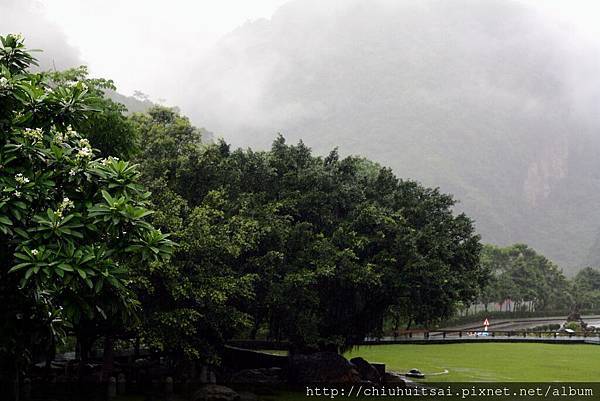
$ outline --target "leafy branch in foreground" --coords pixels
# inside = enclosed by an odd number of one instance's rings
[[[100,112],[98,92],[83,81],[58,81],[47,74],[29,72],[28,67],[36,63],[18,35],[0,37],[2,44],[0,51],[0,319],[0,365],[22,364],[23,355],[30,355],[34,341],[50,348],[56,341],[55,334],[69,331],[77,335],[81,343],[89,343],[90,327],[115,327],[135,320],[139,305],[131,286],[131,269],[148,261],[167,260],[176,244],[149,223],[148,192],[139,182],[139,172],[134,164],[111,157],[100,157],[88,138],[73,127],[82,126]]]

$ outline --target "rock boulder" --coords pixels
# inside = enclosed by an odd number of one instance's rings
[[[240,401],[240,396],[235,391],[228,387],[214,384],[209,384],[196,391],[192,397],[191,401]]]
[[[381,377],[379,373],[376,368],[363,358],[361,357],[356,357],[349,360],[356,368],[362,380],[374,383],[380,383]]]
[[[355,366],[342,356],[333,352],[317,352],[319,353],[294,355],[290,357],[289,366],[289,376],[290,382],[299,384],[316,383],[345,384],[353,384],[361,382],[360,376]]]

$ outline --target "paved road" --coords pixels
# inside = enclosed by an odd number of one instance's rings
[[[543,325],[556,324],[563,324],[565,321],[567,316],[555,316],[553,317],[532,318],[514,319],[489,319],[490,325],[488,330],[521,330],[535,327]],[[483,322],[478,325],[473,323],[457,326],[443,328],[443,330],[483,330]],[[598,327],[600,324],[600,315],[586,315],[581,318],[589,325]]]
[[[470,324],[443,328],[439,330],[448,331],[457,331],[454,333],[444,333],[440,331],[430,331],[429,336],[426,338],[423,333],[414,333],[412,337],[405,336],[393,337],[385,337],[378,340],[372,339],[365,339],[369,342],[418,342],[445,341],[449,342],[482,341],[501,341],[546,342],[567,342],[600,344],[600,336],[585,337],[581,336],[547,336],[539,337],[535,334],[530,333],[526,336],[518,331],[529,329],[539,326],[553,324],[562,324],[566,321],[566,316],[556,316],[552,317],[494,320],[490,320],[490,325],[488,331],[496,331],[492,337],[491,333],[483,334],[483,324],[478,325]],[[600,315],[588,315],[581,318],[591,326],[600,327]],[[516,332],[509,335],[505,334],[509,331]],[[462,331],[462,336],[458,333]],[[473,335],[468,335],[469,331]]]

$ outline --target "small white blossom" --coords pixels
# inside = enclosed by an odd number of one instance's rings
[[[25,184],[30,182],[29,178],[25,177],[24,177],[22,173],[19,173],[15,175],[15,180],[16,180],[18,184]]]
[[[120,161],[118,157],[109,156],[109,157],[102,160],[101,159],[101,164],[105,166],[106,166],[112,162]]]
[[[55,142],[60,144],[66,142],[68,139],[68,135],[64,133],[57,131],[56,133],[55,131],[54,140]]]
[[[18,198],[20,198],[22,194],[20,191],[14,191],[13,195]]]
[[[88,147],[84,147],[84,148],[79,149],[76,155],[76,157],[81,159],[86,158],[88,158],[92,156],[92,149]]]
[[[72,81],[68,83],[68,86],[73,87],[79,87],[83,90],[87,90],[88,89],[88,85],[84,82],[78,81]]]
[[[33,256],[37,256],[39,253],[40,252],[36,249],[33,249],[31,252],[31,253]]]
[[[34,143],[35,143],[43,138],[43,130],[40,128],[33,129],[27,128],[24,131],[24,135],[27,137],[32,139]]]
[[[61,203],[58,209],[62,211],[70,209],[74,207],[74,202],[67,197],[65,197]]]
[[[73,169],[72,168],[69,172],[70,177],[71,176],[75,176],[76,175],[76,171]]]

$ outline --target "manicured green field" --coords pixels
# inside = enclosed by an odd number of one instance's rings
[[[360,347],[346,354],[347,358],[361,356],[369,361],[386,363],[386,370],[404,372],[416,367],[427,375],[425,381],[433,382],[600,382],[600,345],[519,343],[469,343],[467,344],[411,345],[385,345]],[[283,392],[275,395],[259,397],[261,401],[295,401],[326,398],[307,397],[301,393]],[[355,400],[364,401],[377,398],[362,397]],[[446,371],[449,373],[437,375],[429,375]]]
[[[600,380],[600,345],[586,345],[523,343],[501,343],[473,344],[416,345],[384,345],[360,347],[345,355],[348,358],[360,356],[371,362],[381,362],[386,364],[386,369],[403,373],[413,368],[417,368],[426,374],[447,372],[449,373],[426,377],[426,381],[444,382],[451,381],[495,381],[499,382],[534,381],[546,382],[555,381],[590,381],[595,382]]]
[[[417,368],[426,374],[425,382],[600,382],[600,345],[520,343],[470,343],[468,344],[413,345],[385,345],[361,347],[346,354],[347,358],[361,356],[369,361],[386,363],[386,370],[403,373],[413,368]],[[297,401],[311,399],[300,393],[281,393],[273,396],[260,398],[264,401]],[[363,397],[356,400],[368,400],[376,398]]]

